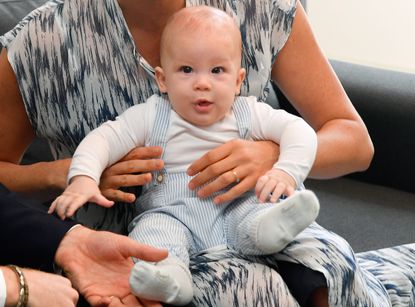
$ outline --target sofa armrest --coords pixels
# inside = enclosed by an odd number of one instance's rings
[[[13,28],[23,17],[31,11],[40,6],[46,2],[46,0],[0,0],[0,10],[1,14],[0,25],[0,35],[2,35]]]
[[[368,129],[375,147],[375,154],[371,165],[367,171],[350,175],[351,178],[399,189],[415,193],[415,186],[411,180],[415,170],[415,74],[406,73],[374,68],[338,61],[331,61],[332,65],[352,102],[364,121]],[[281,107],[292,112],[296,112],[277,88],[276,91]]]

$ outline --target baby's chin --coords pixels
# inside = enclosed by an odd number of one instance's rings
[[[208,116],[204,114],[205,115],[200,115],[187,119],[186,118],[184,119],[193,125],[199,127],[207,127],[211,126],[216,123],[220,121],[225,117],[223,116],[212,116],[208,115]]]

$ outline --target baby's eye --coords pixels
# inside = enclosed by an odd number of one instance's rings
[[[191,73],[193,70],[190,66],[182,66],[181,68],[180,66],[180,71],[181,71],[187,74],[187,73]]]
[[[224,68],[222,67],[215,67],[210,71],[214,74],[218,74],[224,71]]]

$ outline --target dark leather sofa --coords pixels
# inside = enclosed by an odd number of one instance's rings
[[[370,167],[367,171],[350,175],[342,178],[324,181],[308,180],[305,185],[311,189],[315,190],[321,201],[321,212],[318,219],[319,223],[345,237],[356,251],[363,251],[415,242],[415,182],[413,178],[415,170],[415,74],[406,73],[374,68],[337,61],[331,61],[332,65],[351,100],[366,124],[375,147],[375,155]],[[283,107],[290,108],[289,104],[280,97]]]
[[[345,237],[356,251],[363,251],[415,242],[415,184],[412,178],[415,172],[415,75],[373,68],[336,61],[331,62],[352,101],[367,125],[375,146],[375,156],[372,164],[366,172],[351,175],[341,178],[329,180],[307,180],[306,186],[315,191],[321,202],[321,211],[317,222]],[[46,1],[44,0],[0,0],[0,34],[4,33],[29,11]],[[38,160],[47,160],[51,158],[46,144],[41,140],[36,140],[25,156],[26,163]],[[277,94],[280,105],[285,109],[295,112],[286,100],[277,90]]]

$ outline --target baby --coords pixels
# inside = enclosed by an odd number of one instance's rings
[[[127,110],[114,121],[107,122],[87,135],[75,152],[68,176],[69,185],[50,207],[49,213],[56,211],[61,218],[72,216],[85,202],[93,202],[106,208],[114,204],[103,196],[98,187],[101,174],[109,166],[119,160],[136,146],[161,146],[163,150],[164,169],[152,175],[152,181],[143,188],[143,193],[136,203],[137,215],[130,226],[130,236],[138,241],[169,250],[169,258],[157,263],[136,262],[130,277],[130,283],[133,293],[140,297],[181,306],[190,302],[193,295],[192,280],[189,268],[189,255],[214,247],[223,246],[248,255],[265,255],[279,252],[302,231],[314,221],[319,211],[319,202],[311,191],[300,189],[314,162],[317,144],[315,132],[302,119],[259,102],[253,97],[238,97],[246,72],[241,66],[241,35],[233,19],[224,12],[210,7],[201,6],[182,9],[170,18],[164,30],[161,40],[161,67],[155,68],[155,75],[161,94],[152,96],[144,103],[136,105]],[[274,167],[258,180],[255,189],[232,201],[221,205],[214,204],[213,197],[199,198],[196,191],[189,189],[188,183],[191,178],[186,172],[189,165],[208,151],[226,142],[238,138],[253,140],[271,140],[280,145],[280,157]],[[242,179],[236,167],[225,174],[237,184]],[[283,200],[279,200],[282,195],[289,196]]]

